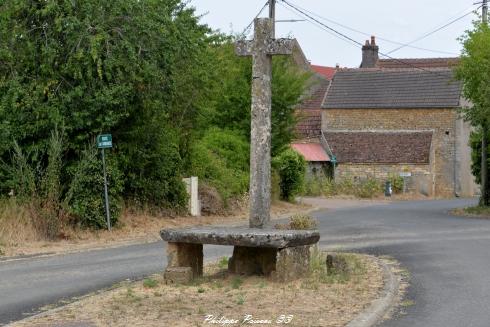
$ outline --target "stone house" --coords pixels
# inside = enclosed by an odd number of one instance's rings
[[[330,158],[325,148],[320,142],[321,136],[322,106],[324,102],[327,91],[330,85],[331,80],[335,74],[337,68],[314,65],[310,65],[310,70],[313,74],[310,81],[310,86],[296,110],[298,121],[295,130],[296,139],[292,142],[291,147],[303,156],[308,163],[307,174],[310,177],[315,177],[326,176],[333,177],[333,171]]]
[[[464,104],[461,95],[461,84],[454,80],[452,68],[457,63],[458,58],[378,59],[378,48],[373,37],[362,49],[363,54],[360,69],[338,69],[330,84],[322,105],[321,116],[321,137],[327,151],[335,156],[338,163],[335,170],[335,178],[373,178],[384,180],[393,175],[405,174],[410,190],[433,196],[449,197],[454,196],[472,196],[478,191],[471,172],[471,150],[468,144],[470,130],[470,126],[459,117],[458,110]]]

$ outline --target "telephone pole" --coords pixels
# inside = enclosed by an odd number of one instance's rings
[[[484,117],[482,121],[482,139],[481,143],[482,147],[481,158],[481,191],[480,206],[486,206],[490,205],[490,191],[488,173],[488,139],[487,139],[489,131],[488,126],[488,118]],[[486,25],[488,20],[488,0],[483,0],[482,9],[482,23]]]
[[[272,37],[275,38],[275,8],[276,0],[269,0],[269,17],[272,21]]]
[[[485,25],[487,23],[488,17],[488,0],[483,0],[482,9],[482,21]]]

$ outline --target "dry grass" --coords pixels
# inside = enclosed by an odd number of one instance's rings
[[[381,268],[371,257],[354,254],[344,255],[350,267],[349,274],[328,275],[324,266],[324,254],[316,254],[311,266],[312,270],[311,274],[302,279],[287,283],[277,283],[262,277],[244,277],[228,274],[219,263],[205,267],[205,277],[191,285],[165,285],[160,275],[151,277],[151,288],[146,281],[129,284],[99,295],[92,296],[67,306],[52,314],[26,322],[14,324],[13,326],[47,326],[57,323],[90,322],[97,326],[173,326],[177,327],[200,326],[210,326],[215,324],[205,323],[206,315],[212,315],[242,321],[246,315],[252,315],[256,319],[276,321],[281,315],[292,316],[291,326],[344,326],[378,297],[383,284]]]
[[[478,206],[471,206],[473,207],[458,208],[451,211],[452,214],[460,216],[474,217],[479,218],[483,218],[490,219],[490,207]]]
[[[125,210],[121,217],[118,225],[110,232],[103,230],[87,230],[65,225],[61,227],[60,239],[53,241],[44,240],[37,232],[32,222],[32,215],[27,207],[19,206],[14,200],[6,200],[0,203],[0,256],[27,255],[41,253],[57,253],[82,250],[91,248],[113,246],[136,242],[140,243],[160,240],[159,231],[164,228],[171,228],[196,225],[233,224],[244,222],[248,219],[246,207],[237,208],[233,215],[222,216],[218,215],[198,217],[183,216],[157,215],[142,211],[136,212],[129,210]],[[276,218],[288,214],[292,214],[306,211],[310,206],[302,204],[293,204],[285,202],[275,202],[272,208],[272,216]]]
[[[10,248],[18,246],[27,242],[39,241],[41,237],[37,231],[31,218],[31,214],[30,209],[26,206],[19,206],[16,201],[12,199],[4,199],[0,201],[0,255],[7,254]]]

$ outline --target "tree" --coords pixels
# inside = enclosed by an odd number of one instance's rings
[[[481,183],[481,192],[480,205],[485,206],[490,206],[490,179],[488,173],[488,155],[490,112],[490,30],[487,24],[475,23],[474,29],[466,32],[461,39],[463,46],[463,51],[460,63],[456,69],[456,75],[463,83],[463,95],[472,102],[472,107],[464,110],[465,118],[475,127],[480,131],[481,139],[480,145],[481,153],[480,157],[473,155],[473,158],[480,159],[480,163],[473,161],[473,171],[480,171],[479,179]]]
[[[220,86],[215,88],[215,92],[210,101],[211,106],[207,108],[208,123],[224,129],[230,129],[238,131],[250,141],[250,122],[252,63],[250,58],[237,57],[234,52],[233,38],[227,38],[214,48],[216,82]],[[301,71],[294,62],[292,58],[288,57],[274,57],[273,62],[272,85],[272,156],[278,155],[291,141],[296,120],[294,110],[305,90],[310,75]]]
[[[32,160],[44,166],[51,132],[56,126],[62,127],[65,133],[64,172],[62,180],[65,194],[76,171],[84,148],[92,143],[97,134],[111,131],[115,144],[114,155],[124,169],[124,196],[157,205],[179,205],[185,203],[185,194],[181,180],[183,158],[188,152],[189,136],[198,117],[199,104],[205,96],[206,88],[197,86],[206,83],[208,72],[206,63],[210,39],[208,27],[200,24],[192,9],[180,0],[115,0],[111,1],[93,0],[76,1],[66,0],[5,0],[0,6],[0,159],[10,164],[13,139],[27,152],[35,154]],[[8,170],[0,171],[0,190],[8,191]]]

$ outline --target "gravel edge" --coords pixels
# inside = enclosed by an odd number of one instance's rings
[[[383,320],[384,316],[393,308],[397,300],[399,292],[400,281],[389,266],[382,259],[372,256],[373,259],[376,260],[383,270],[383,274],[384,286],[382,292],[381,297],[373,301],[369,307],[346,325],[346,327],[371,327],[376,325]]]

